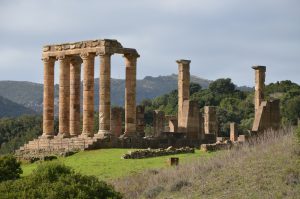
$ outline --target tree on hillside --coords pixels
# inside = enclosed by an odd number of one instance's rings
[[[225,78],[227,79],[221,78],[223,79],[218,79],[210,84],[209,86],[209,90],[210,90],[215,93],[224,94],[233,93],[235,90],[235,85],[232,83],[230,78]]]

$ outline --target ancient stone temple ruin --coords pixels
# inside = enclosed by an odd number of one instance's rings
[[[252,67],[255,71],[255,95],[254,99],[255,103],[255,116],[253,125],[252,130],[253,133],[256,133],[264,131],[268,129],[278,129],[280,126],[281,119],[280,118],[280,107],[279,100],[277,99],[270,100],[264,101],[265,100],[264,93],[265,83],[265,79],[266,67],[264,66],[254,66]]]
[[[216,107],[206,105],[201,112],[198,102],[190,100],[190,60],[177,60],[178,68],[178,115],[166,115],[163,111],[157,110],[153,112],[153,136],[145,136],[145,107],[136,105],[136,77],[138,52],[131,48],[125,48],[116,40],[103,39],[43,46],[42,58],[44,65],[44,92],[43,115],[43,132],[40,137],[29,142],[19,149],[17,153],[30,156],[37,154],[57,153],[62,151],[83,150],[118,147],[119,148],[165,148],[171,146],[176,147],[189,146],[198,147],[202,144],[216,143],[219,132],[219,127]],[[278,128],[280,123],[279,100],[264,101],[264,85],[266,68],[262,66],[255,66],[255,102],[255,118],[252,131],[256,133],[271,128]],[[123,108],[111,108],[111,71],[111,57],[114,53],[124,55],[126,76],[125,83],[125,126],[123,126]],[[59,124],[58,133],[54,129],[54,78],[56,62],[59,63],[59,104],[58,116]],[[99,100],[97,104],[100,108],[94,111],[94,61],[98,56],[100,60],[99,87]],[[236,124],[231,123],[230,138],[233,142],[245,137],[238,136]],[[99,129],[94,130],[94,115],[95,111],[99,111]],[[82,93],[83,99],[82,104],[80,97]],[[81,75],[83,80],[81,83]]]

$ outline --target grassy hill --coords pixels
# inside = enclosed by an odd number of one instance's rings
[[[96,176],[101,179],[106,180],[114,180],[121,177],[128,176],[139,173],[147,169],[157,169],[167,167],[167,160],[169,156],[141,159],[121,159],[122,154],[134,149],[102,149],[98,150],[88,151],[83,151],[69,157],[57,159],[68,166],[72,167],[76,171],[86,175],[92,175]],[[203,159],[213,156],[211,155],[215,153],[206,153],[196,150],[195,154],[180,154],[175,156],[180,158],[182,164],[188,163],[192,158],[199,158]],[[33,164],[25,164],[22,166],[23,172],[24,170],[23,176],[27,176],[36,168],[39,163],[35,163]]]
[[[161,169],[154,173],[149,172],[116,180],[114,184],[117,190],[125,194],[126,198],[210,198],[299,198],[300,194],[300,146],[296,141],[295,137],[291,129],[287,129],[277,132],[270,132],[246,145],[241,148],[228,151],[222,151],[206,161],[196,157],[187,164],[183,164],[176,168],[171,168]]]

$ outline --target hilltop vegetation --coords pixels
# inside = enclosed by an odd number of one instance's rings
[[[198,102],[200,110],[203,112],[203,106],[217,106],[217,112],[221,135],[228,136],[229,130],[229,122],[235,122],[240,124],[240,131],[245,134],[249,128],[251,130],[254,116],[254,105],[253,101],[254,95],[253,91],[239,91],[229,78],[226,79],[219,79],[211,83],[207,89],[203,88],[197,84],[191,83],[190,88],[190,99]],[[279,98],[283,124],[296,124],[298,116],[300,118],[300,86],[290,81],[282,81],[280,82],[272,83],[266,86],[266,99],[275,98]],[[177,115],[178,97],[178,90],[174,90],[168,94],[157,97],[152,100],[145,100],[140,103],[146,106],[146,122],[149,128],[152,124],[152,110],[161,110],[168,114],[173,115]]]

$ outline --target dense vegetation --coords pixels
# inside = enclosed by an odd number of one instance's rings
[[[224,135],[228,135],[229,131],[229,122],[235,122],[240,124],[241,131],[245,133],[249,129],[251,129],[254,116],[253,91],[240,91],[231,81],[231,79],[218,79],[210,84],[207,89],[202,89],[200,85],[193,83],[190,86],[190,99],[198,102],[200,110],[203,111],[203,107],[207,105],[212,106],[217,106],[217,112],[220,125],[220,132]],[[297,119],[300,115],[300,86],[290,81],[282,81],[267,85],[265,90],[267,99],[274,98],[279,98],[281,102],[280,105],[282,116],[282,121],[284,124],[289,123],[296,124]],[[178,97],[177,99],[178,91],[174,90],[168,94],[163,95],[152,100],[145,100],[141,103],[146,106],[146,122],[149,128],[152,124],[152,111],[157,109],[163,111],[167,114],[176,115],[177,111]]]
[[[1,157],[0,155],[0,183],[4,181],[10,180],[14,180],[20,178],[20,174],[22,174],[22,170],[20,166],[21,165],[20,162],[17,161],[15,157],[8,155],[10,156],[5,156]]]
[[[35,171],[30,175],[21,179],[17,180],[11,180],[0,183],[0,188],[1,198],[5,198],[9,199],[16,198],[26,198],[30,199],[41,198],[57,199],[78,198],[93,198],[97,199],[108,198],[117,199],[122,198],[121,194],[115,191],[112,186],[102,181],[99,181],[96,177],[92,176],[87,176],[79,174],[74,172],[71,168],[57,162],[47,162],[39,165]]]
[[[25,143],[42,134],[42,117],[40,116],[28,116],[24,115],[26,116],[22,116],[15,118],[4,118],[0,119],[0,154],[4,154],[13,152],[16,148],[17,149]],[[57,129],[58,128],[57,121],[55,121],[55,129]]]

